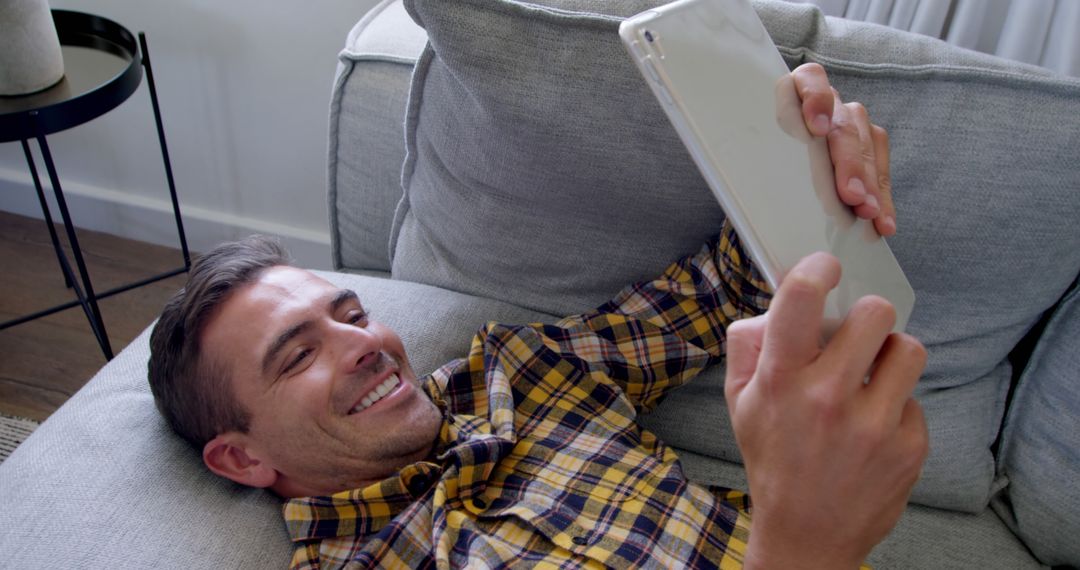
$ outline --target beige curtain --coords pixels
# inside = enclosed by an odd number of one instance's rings
[[[788,0],[799,2],[810,2],[819,6],[825,14],[872,22],[935,37],[959,46],[1045,67],[1062,74],[1080,77],[1080,0]]]

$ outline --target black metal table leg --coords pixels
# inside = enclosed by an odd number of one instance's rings
[[[56,233],[48,204],[46,200],[38,172],[27,140],[22,138],[21,142],[28,166],[29,167],[46,224],[48,228],[53,247],[64,276],[65,284],[66,288],[72,288],[73,284],[73,275],[60,244]]]
[[[181,246],[185,269],[190,269],[190,256],[181,217],[179,204],[164,132],[151,63],[146,40],[145,33],[139,32],[138,36],[142,55],[142,63],[145,69],[148,87],[155,119],[156,127],[172,204],[179,239]]]
[[[52,10],[62,50],[96,50],[120,58],[125,67],[119,74],[112,68],[88,66],[79,73],[67,75],[56,87],[24,96],[0,98],[0,142],[21,140],[56,255],[64,274],[65,284],[74,290],[77,299],[24,316],[0,323],[1,330],[77,306],[82,308],[105,357],[110,360],[113,355],[98,301],[114,295],[189,271],[191,266],[190,255],[182,221],[145,34],[139,33],[137,37],[118,23],[95,15],[65,10]],[[110,111],[128,99],[141,83],[145,72],[182,255],[184,266],[102,292],[94,289],[45,136],[83,124]],[[74,267],[61,244],[29,143],[32,138],[38,142],[75,261]]]
[[[82,282],[82,291],[79,287],[75,288],[88,319],[92,330],[107,360],[112,360],[113,354],[97,302],[90,277],[85,264],[73,223],[70,216],[51,154],[44,135],[39,134],[36,138],[42,154],[54,193]]]

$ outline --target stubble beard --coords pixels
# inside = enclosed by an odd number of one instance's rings
[[[374,454],[379,461],[395,464],[393,470],[398,470],[413,462],[428,458],[439,434],[442,422],[442,413],[424,392],[420,391],[419,397],[423,399],[402,423],[378,437],[378,444]]]
[[[417,398],[396,425],[379,426],[377,432],[362,435],[363,441],[355,443],[354,450],[362,455],[361,464],[352,466],[340,465],[335,478],[343,481],[357,476],[357,466],[373,475],[390,476],[410,464],[429,458],[442,425],[442,413],[416,379],[401,377],[404,372],[396,358],[384,352],[371,368],[357,377],[358,382],[372,375],[382,374],[388,367],[397,370],[401,381],[411,384]],[[354,397],[352,391],[339,395],[347,400]]]

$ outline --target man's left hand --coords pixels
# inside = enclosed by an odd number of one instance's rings
[[[892,198],[889,165],[889,141],[885,129],[871,123],[865,107],[857,102],[843,103],[835,89],[831,87],[823,67],[815,62],[800,66],[791,73],[802,104],[802,114],[810,134],[827,139],[834,170],[837,194],[844,203],[851,207],[858,217],[872,220],[877,231],[885,237],[896,234],[896,214]]]

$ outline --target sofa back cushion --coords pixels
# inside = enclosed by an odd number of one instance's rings
[[[1008,480],[1008,503],[994,506],[1010,506],[1016,531],[1038,558],[1046,564],[1080,567],[1080,427],[1080,286],[1076,286],[1052,315],[1019,381],[1004,427],[998,465],[1000,471]]]
[[[672,260],[695,249],[718,228],[723,214],[621,45],[616,32],[622,18],[662,2],[655,0],[611,3],[582,0],[517,1],[513,0],[406,0],[406,7],[430,38],[414,73],[407,118],[404,196],[394,221],[393,276],[506,301],[553,314],[578,313],[602,302],[630,282],[655,276]],[[791,66],[808,60],[822,63],[845,98],[865,102],[874,120],[892,133],[894,188],[901,232],[889,242],[918,295],[908,329],[927,345],[931,358],[916,394],[927,410],[932,450],[913,499],[934,506],[973,511],[985,508],[995,477],[991,446],[998,433],[1011,372],[1007,354],[1044,311],[1059,299],[1080,268],[1080,206],[1079,131],[1080,84],[1032,68],[961,50],[933,40],[869,24],[824,18],[812,7],[776,1],[755,4],[765,24]],[[660,435],[688,449],[726,458],[738,457],[733,439],[703,437],[727,418],[716,378],[701,385],[712,400],[690,419],[676,409]]]

